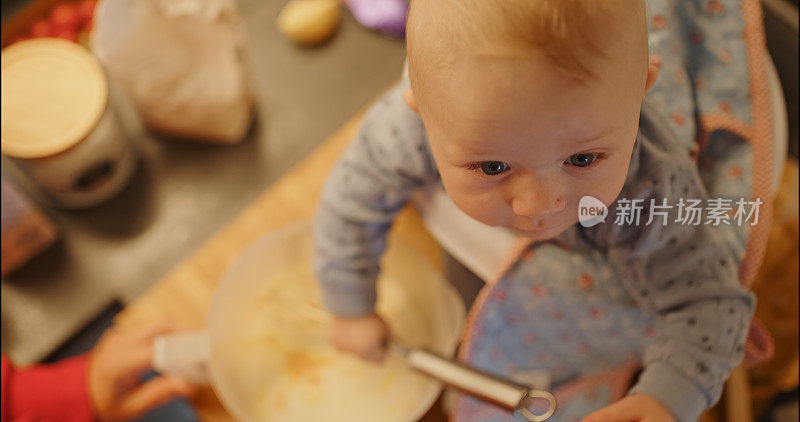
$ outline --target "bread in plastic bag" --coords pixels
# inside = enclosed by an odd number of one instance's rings
[[[101,0],[95,12],[94,27],[90,40],[91,48],[114,80],[122,85],[135,103],[145,125],[155,131],[177,137],[224,143],[236,143],[244,137],[252,121],[253,103],[247,80],[243,57],[244,43],[243,29],[233,0]]]

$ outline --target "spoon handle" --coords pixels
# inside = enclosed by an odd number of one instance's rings
[[[392,343],[391,349],[404,355],[412,367],[466,393],[495,403],[507,409],[514,411],[532,422],[538,422],[546,420],[554,413],[556,405],[555,397],[548,392],[535,390],[458,363],[422,349],[408,349]],[[546,409],[537,413],[533,411],[530,407],[540,408],[544,406],[535,406],[540,399],[546,401],[547,405]]]

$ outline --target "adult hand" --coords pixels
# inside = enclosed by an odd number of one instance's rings
[[[91,353],[88,366],[88,386],[91,403],[97,419],[104,422],[130,420],[177,397],[187,397],[193,395],[194,387],[187,381],[172,376],[158,376],[142,383],[141,378],[145,372],[151,369],[154,339],[158,336],[174,331],[169,325],[159,324],[122,331],[112,326],[104,333]]]

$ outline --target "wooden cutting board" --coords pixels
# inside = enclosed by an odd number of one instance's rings
[[[190,257],[179,265],[138,299],[126,307],[117,317],[115,323],[122,327],[166,320],[186,329],[199,329],[204,327],[208,307],[217,282],[234,259],[253,242],[271,230],[299,221],[312,219],[317,206],[320,191],[327,174],[337,158],[357,133],[364,110],[345,124],[310,155],[259,197]],[[427,257],[436,268],[441,268],[438,244],[427,233],[418,214],[410,207],[401,212],[391,232],[389,241],[398,236],[423,256]],[[203,421],[234,421],[222,407],[211,389],[201,389],[193,401],[198,414]],[[423,420],[428,421],[443,421],[439,407],[435,406]]]

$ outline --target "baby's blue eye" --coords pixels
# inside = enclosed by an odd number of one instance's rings
[[[578,167],[586,167],[592,164],[596,159],[597,155],[593,153],[582,153],[580,154],[575,154],[570,157],[569,162],[572,165]]]
[[[492,176],[497,175],[508,169],[510,167],[506,163],[498,161],[490,161],[481,163],[480,167],[484,174]]]

